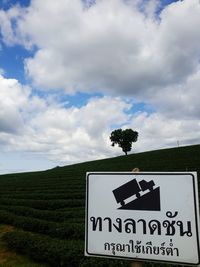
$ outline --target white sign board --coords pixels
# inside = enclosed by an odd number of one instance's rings
[[[190,173],[186,172],[176,173],[177,172],[164,173],[129,173],[98,173],[87,173],[86,219],[85,252],[85,256],[93,256],[117,258],[133,259],[149,261],[160,261],[174,263],[199,265],[200,261],[199,232],[199,208],[197,184],[197,175],[194,171]]]

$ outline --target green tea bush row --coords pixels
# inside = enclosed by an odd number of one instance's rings
[[[19,193],[6,194],[2,194],[0,197],[0,199],[2,198],[6,198],[11,199],[9,198],[16,199],[23,199],[40,200],[51,200],[64,199],[62,200],[71,199],[84,199],[85,197],[85,193],[81,192],[76,193],[78,192],[62,193],[63,194],[55,193],[47,194],[43,192],[44,193],[23,193],[19,194]]]
[[[35,190],[42,190],[49,189],[54,190],[55,188],[55,191],[63,189],[67,190],[74,189],[81,189],[85,188],[85,181],[80,180],[76,180],[69,178],[72,180],[67,179],[62,181],[62,182],[58,179],[48,179],[45,184],[43,182],[42,184],[42,179],[40,180],[36,180],[29,177],[28,176],[25,180],[18,177],[18,178],[14,180],[6,181],[1,180],[0,182],[2,187],[0,188],[4,188],[7,192],[8,190],[15,191],[25,191],[30,190],[28,191]],[[15,183],[16,187],[12,187]]]
[[[21,231],[15,231],[7,233],[3,236],[4,243],[5,242],[9,248],[18,252],[25,254],[29,256],[36,261],[41,262],[45,262],[49,264],[54,267],[78,267],[80,262],[83,261],[83,242],[79,240],[68,241],[64,241],[47,237],[44,236]]]
[[[16,196],[16,197],[26,195],[46,195],[61,195],[66,196],[75,194],[83,194],[84,192],[85,191],[81,189],[75,190],[66,190],[62,188],[62,190],[49,189],[47,190],[41,188],[39,189],[31,189],[29,192],[29,189],[21,191],[16,188],[16,190],[0,190],[1,193],[0,198],[4,197],[5,199],[7,195],[8,197],[12,196]]]
[[[84,237],[84,224],[82,223],[59,223],[51,222],[43,220],[22,216],[18,216],[6,211],[5,211],[0,210],[0,219],[1,223],[9,224],[24,230],[43,234],[62,239],[83,239]]]
[[[69,209],[69,208],[64,211],[56,211],[50,210],[52,211],[46,210],[40,210],[32,208],[20,206],[19,206],[0,205],[0,210],[4,210],[9,211],[17,215],[22,216],[31,217],[46,220],[57,222],[62,222],[66,221],[75,222],[79,222],[84,221],[84,216],[85,212],[84,208],[77,208]]]
[[[41,235],[28,232],[20,231],[13,231],[7,233],[3,235],[3,240],[9,249],[14,250],[17,252],[28,255],[29,257],[38,262],[43,262],[47,263],[51,266],[56,267],[113,267],[119,266],[120,267],[126,267],[130,266],[130,261],[122,260],[115,260],[95,258],[88,257],[84,257],[84,245],[83,241],[79,240],[70,240],[66,241],[52,238]],[[144,262],[143,265],[145,267],[173,267],[174,265],[169,264],[157,263],[153,263]],[[184,265],[181,266],[184,267]],[[181,265],[176,265],[177,266]]]
[[[76,213],[76,210],[80,210],[82,212],[84,209],[85,211],[85,206],[73,207],[68,207],[70,206],[67,207],[56,209],[56,211],[62,212],[75,211]]]
[[[85,201],[81,199],[72,199],[64,200],[66,199],[52,200],[38,200],[20,199],[1,198],[0,199],[0,205],[6,205],[25,206],[43,210],[53,210],[66,207],[78,207],[83,206],[85,205]]]
[[[23,185],[23,187],[18,185],[18,184],[13,183],[13,187],[5,186],[5,187],[1,185],[0,192],[3,194],[8,194],[13,193],[11,194],[19,193],[23,194],[24,193],[50,193],[48,194],[55,193],[61,193],[65,194],[65,193],[69,194],[75,192],[79,193],[80,192],[84,192],[85,190],[85,186],[78,187],[77,185],[71,185],[63,184],[63,186],[57,187],[55,186],[57,185],[50,185],[45,187],[39,186],[41,185],[35,186],[28,186]]]
[[[84,257],[84,242],[80,240],[71,240],[67,241],[55,239],[50,238],[45,236],[22,231],[15,231],[4,234],[3,239],[7,246],[11,249],[16,251],[27,255],[37,262],[43,262],[47,263],[51,266],[56,267],[115,267],[117,266],[122,267],[129,267],[129,261],[115,260],[95,258],[88,257]]]

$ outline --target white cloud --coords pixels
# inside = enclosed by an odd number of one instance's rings
[[[129,103],[119,98],[103,97],[90,99],[87,104],[79,108],[75,107],[66,108],[54,100],[43,99],[33,95],[31,89],[22,85],[14,79],[7,79],[1,76],[0,83],[0,103],[1,107],[0,116],[0,146],[8,151],[21,151],[33,154],[44,155],[50,159],[67,163],[94,159],[99,158],[103,158],[117,152],[110,147],[109,136],[113,125],[121,125],[129,119],[129,115],[125,112],[131,107]]]
[[[0,132],[16,132],[20,131],[23,126],[23,122],[20,113],[21,107],[23,107],[26,102],[27,97],[27,93],[25,90],[16,80],[12,79],[5,79],[0,74],[0,108],[1,106],[0,113]]]
[[[54,106],[49,106],[43,114],[38,114],[31,122],[31,129],[35,129],[35,133],[31,137],[33,149],[41,149],[48,152],[49,156],[58,160],[74,162],[104,157],[111,154],[110,144],[108,144],[108,139],[111,129],[111,124],[115,124],[119,125],[125,122],[128,116],[124,112],[130,105],[117,98],[104,97],[99,99],[92,99],[84,106],[80,108],[73,107],[68,109]]]
[[[196,25],[200,25],[200,5],[198,0],[187,0],[174,3],[165,8],[160,15],[160,21],[151,16],[147,16],[136,8],[132,1],[112,0],[99,0],[89,8],[84,8],[82,1],[59,0],[59,4],[55,1],[45,1],[33,0],[30,7],[26,9],[17,7],[12,11],[4,12],[2,21],[9,26],[2,26],[4,38],[7,42],[14,39],[20,40],[27,48],[34,44],[38,49],[34,56],[25,61],[27,73],[38,86],[49,88],[63,88],[69,93],[80,91],[101,91],[109,93],[143,96],[144,93],[156,93],[159,87],[181,82],[194,72],[199,65],[200,51],[199,53],[200,31]],[[151,14],[155,7],[151,1],[146,7],[146,13]],[[15,35],[11,28],[10,23],[15,15]]]
[[[169,86],[159,91],[155,94],[149,96],[148,100],[155,108],[158,112],[163,113],[169,117],[179,119],[199,119],[200,115],[199,95],[200,75],[200,68],[197,72],[187,78],[185,82],[180,83],[177,85]]]
[[[2,9],[0,9],[0,33],[2,34],[4,42],[8,45],[11,45],[22,42],[21,41],[21,36],[18,36],[15,31],[15,25],[16,25],[19,18],[23,16],[23,9],[18,6],[15,6],[9,9],[10,10],[5,11]]]
[[[11,44],[20,43],[29,48],[36,46],[36,51],[33,57],[25,59],[25,70],[34,82],[42,88],[61,88],[70,94],[79,91],[95,92],[99,91],[108,94],[134,96],[139,100],[156,106],[157,111],[168,111],[173,116],[178,116],[177,107],[187,116],[199,115],[199,107],[196,96],[198,85],[193,88],[191,81],[199,75],[199,67],[200,53],[199,49],[200,37],[200,32],[196,25],[200,25],[200,5],[198,0],[188,0],[176,2],[166,6],[160,15],[160,20],[155,18],[155,11],[159,5],[158,1],[142,2],[144,1],[99,0],[89,8],[85,8],[81,0],[60,0],[59,4],[54,1],[45,1],[33,0],[29,8],[23,8],[16,6],[6,11],[1,11],[0,17],[2,33],[5,42]],[[140,10],[143,3],[143,14]]]
[[[179,142],[179,145],[190,145],[199,143],[200,137],[200,123],[198,118],[189,120],[180,118],[178,119],[168,117],[164,114],[154,113],[149,115],[145,112],[136,114],[133,118],[131,122],[128,126],[139,131],[140,135],[139,136],[139,141],[133,145],[137,151],[141,151],[154,150],[169,147],[175,147]]]

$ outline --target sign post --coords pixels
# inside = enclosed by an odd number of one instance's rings
[[[143,265],[141,261],[140,262],[136,261],[133,261],[130,263],[130,267],[142,267]],[[135,173],[136,172],[140,172],[140,169],[139,168],[135,168],[131,171]]]
[[[137,261],[158,261],[168,263],[198,265],[200,264],[199,228],[199,208],[197,184],[197,174],[194,172],[171,172],[167,173],[149,172],[125,172],[121,173],[115,172],[95,172],[87,174],[86,217],[85,250],[85,256],[104,257],[126,259]]]

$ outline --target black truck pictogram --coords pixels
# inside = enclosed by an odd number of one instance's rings
[[[130,197],[134,195],[136,195],[137,198],[140,198],[140,192],[146,190],[153,191],[153,187],[155,184],[153,180],[152,180],[148,182],[144,180],[142,180],[138,183],[136,179],[134,179],[113,190],[113,193],[118,204],[119,202],[123,207],[125,204],[125,200]]]

